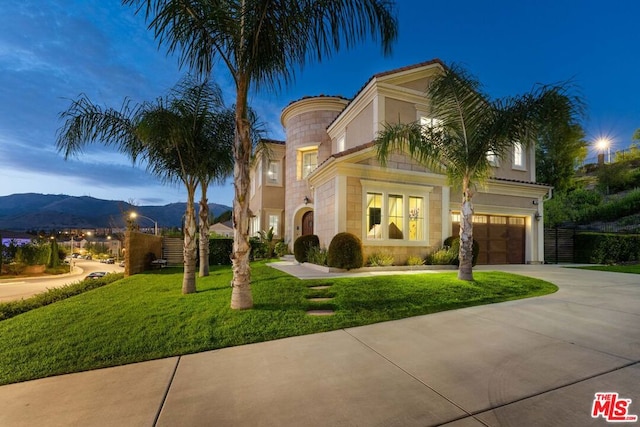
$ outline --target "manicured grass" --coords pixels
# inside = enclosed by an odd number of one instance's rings
[[[611,272],[625,273],[640,274],[640,263],[635,265],[618,265],[596,266],[588,266],[574,267],[577,268],[591,270]]]
[[[293,336],[332,330],[469,306],[547,294],[557,291],[556,286],[544,281],[505,273],[476,272],[474,283],[458,281],[455,273],[407,275],[304,281],[293,278],[262,263],[255,263],[252,267],[254,310],[234,311],[229,308],[231,271],[228,267],[212,268],[210,277],[198,279],[196,295],[181,295],[182,271],[170,268],[153,273],[137,275],[0,322],[0,385],[54,375],[74,372]],[[314,317],[305,314],[309,308],[334,308],[336,312],[334,316]],[[312,296],[329,296],[335,299],[324,303],[310,302],[307,298]],[[310,290],[310,286],[331,285],[327,290]]]

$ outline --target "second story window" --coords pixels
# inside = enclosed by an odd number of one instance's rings
[[[513,148],[513,167],[517,169],[524,169],[525,165],[524,156],[524,151],[521,143],[517,142],[515,142]]]
[[[495,152],[491,151],[489,151],[488,153],[487,151],[486,157],[491,166],[497,167],[498,165],[498,157]]]
[[[305,179],[312,171],[316,169],[317,165],[318,153],[316,149],[312,151],[307,151],[302,153],[302,178]]]
[[[266,183],[270,185],[281,185],[281,161],[270,160],[268,163],[267,174],[266,179]]]

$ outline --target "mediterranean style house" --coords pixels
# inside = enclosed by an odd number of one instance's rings
[[[301,235],[316,234],[322,247],[327,247],[335,234],[347,231],[362,239],[365,257],[377,252],[393,253],[396,264],[402,264],[412,255],[423,257],[441,247],[445,238],[459,233],[461,193],[449,185],[444,175],[431,171],[400,152],[391,155],[385,168],[378,163],[373,142],[384,123],[420,121],[427,124],[433,120],[425,93],[431,79],[445,66],[438,59],[373,75],[352,100],[334,96],[305,97],[289,104],[281,113],[281,121],[286,131],[286,141],[266,141],[270,149],[258,157],[252,168],[250,208],[252,212],[250,234],[273,227],[275,234],[290,245]],[[541,218],[543,201],[550,193],[551,187],[536,183],[534,150],[516,144],[510,156],[503,159],[487,154],[494,165],[494,176],[476,190],[474,198],[474,238],[480,245],[478,264],[541,263],[544,259],[543,225]]]

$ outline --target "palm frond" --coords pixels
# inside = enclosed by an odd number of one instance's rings
[[[132,106],[130,100],[126,98],[119,110],[100,106],[92,103],[85,94],[81,94],[77,99],[72,100],[68,109],[59,114],[59,119],[64,120],[64,124],[58,130],[56,136],[56,148],[64,154],[65,159],[72,155],[79,154],[89,143],[101,143],[107,146],[114,146],[117,150],[130,156],[134,162],[141,149],[140,142],[135,132],[136,120],[139,110],[139,106]]]

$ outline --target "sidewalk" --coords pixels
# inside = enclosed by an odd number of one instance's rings
[[[412,426],[445,425],[454,427],[491,426],[605,426],[605,419],[590,417],[595,392],[617,392],[621,398],[633,399],[628,413],[640,415],[640,278],[636,275],[568,269],[552,266],[519,266],[500,266],[501,270],[542,278],[560,286],[559,292],[543,297],[475,307],[365,326],[62,376],[0,387],[0,426]]]

